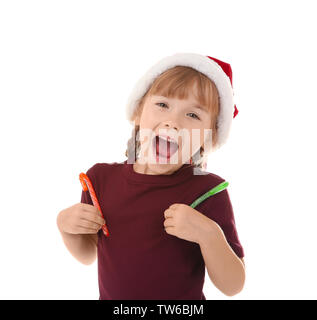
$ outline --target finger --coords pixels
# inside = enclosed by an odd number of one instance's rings
[[[163,224],[165,228],[166,227],[170,227],[175,226],[174,220],[171,218],[169,218],[165,220]]]
[[[79,223],[79,226],[88,228],[96,230],[99,230],[101,228],[102,224],[95,223],[95,222],[83,219],[81,219]]]
[[[93,214],[102,218],[101,212],[98,209],[98,208],[92,205],[87,205],[84,207],[84,211]]]
[[[177,203],[172,204],[169,208],[169,209],[173,210],[177,209],[177,208],[179,204]]]
[[[77,227],[77,233],[80,234],[95,234],[99,231],[97,229],[97,231],[94,229],[84,227],[78,226]]]
[[[94,213],[99,213],[99,211],[97,207],[93,205],[88,204],[84,204],[84,208],[83,206],[84,211],[86,211]]]
[[[91,212],[89,211],[85,211],[83,216],[82,217],[83,219],[91,221],[96,223],[99,224],[103,225],[105,222],[105,221],[102,217],[99,211],[98,212],[98,213]]]
[[[166,227],[164,228],[166,232],[167,233],[173,235],[175,234],[175,227]]]
[[[164,212],[164,216],[165,218],[169,218],[173,217],[173,211],[169,209],[166,209]]]

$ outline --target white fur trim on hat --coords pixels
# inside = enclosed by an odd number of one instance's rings
[[[219,93],[220,105],[220,109],[217,121],[218,127],[218,141],[215,150],[225,143],[229,135],[233,118],[234,106],[233,90],[229,78],[217,62],[206,56],[194,53],[176,53],[176,54],[163,58],[155,64],[138,80],[129,97],[126,109],[126,115],[127,119],[133,126],[132,115],[140,100],[150,87],[154,81],[160,74],[169,69],[176,66],[187,66],[197,70],[211,79],[215,84]]]

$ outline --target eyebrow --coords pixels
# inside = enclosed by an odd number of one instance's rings
[[[207,108],[198,104],[195,104],[190,106],[197,109],[199,109],[203,112],[207,113],[209,112]],[[167,99],[169,98],[161,95],[159,96],[155,96],[158,98],[163,98]]]
[[[209,112],[208,111],[206,107],[203,107],[199,105],[194,105],[193,107],[201,110],[205,112]]]

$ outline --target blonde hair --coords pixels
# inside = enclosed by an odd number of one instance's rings
[[[139,101],[139,105],[133,113],[133,117],[138,114],[140,115],[147,97],[153,95],[162,95],[169,98],[188,99],[188,93],[196,82],[197,85],[198,93],[197,99],[200,104],[205,106],[211,115],[212,143],[212,148],[217,144],[218,132],[217,120],[219,112],[219,95],[215,84],[206,76],[200,72],[190,67],[182,66],[178,66],[171,68],[159,75],[148,90]],[[132,131],[132,135],[127,144],[128,147],[125,153],[126,157],[136,160],[138,155],[140,146],[139,135],[139,125],[136,125]],[[205,165],[204,152],[206,150],[202,147],[192,156],[192,163],[197,167],[201,168]]]

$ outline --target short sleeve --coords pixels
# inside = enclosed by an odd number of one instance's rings
[[[90,180],[96,192],[95,180],[96,182],[95,175],[96,165],[93,166],[87,170],[86,174]],[[85,203],[88,204],[93,205],[93,203],[88,190],[86,191],[82,190],[81,197],[81,203]]]
[[[213,220],[219,225],[223,232],[229,245],[239,258],[244,257],[244,251],[239,239],[235,221],[233,209],[229,194],[227,189],[224,190],[205,200],[205,204],[202,208],[208,217]]]

